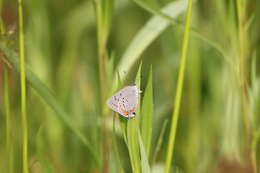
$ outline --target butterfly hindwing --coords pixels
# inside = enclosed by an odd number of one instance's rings
[[[129,118],[135,116],[135,110],[138,103],[139,96],[139,92],[138,88],[134,85],[135,86],[128,86],[122,89],[110,97],[107,102],[108,106],[113,110],[117,112],[123,116]]]

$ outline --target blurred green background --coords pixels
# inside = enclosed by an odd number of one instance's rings
[[[184,30],[188,0],[173,1],[169,0],[46,0],[39,1],[30,0],[23,0],[24,37],[27,87],[26,101],[27,105],[28,151],[28,168],[31,173],[139,172],[164,172],[170,129],[173,128],[172,116],[182,52]],[[189,43],[183,88],[171,172],[204,173],[255,173],[260,171],[260,146],[259,142],[260,131],[260,3],[256,0],[198,0],[193,2]],[[17,0],[0,0],[1,20],[0,59],[0,173],[24,173],[22,151],[24,132],[21,115],[21,89],[19,67],[19,44],[18,5]],[[104,101],[122,87],[134,83],[138,84],[142,91],[140,102],[136,117],[128,120],[108,109]]]

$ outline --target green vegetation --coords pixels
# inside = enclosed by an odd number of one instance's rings
[[[0,0],[0,160],[0,173],[79,173],[83,172],[146,173],[172,172],[177,173],[256,173],[260,171],[260,43],[260,15],[259,2],[255,0],[237,0],[233,1],[215,0],[208,1],[176,0],[119,0],[46,0],[42,1],[26,0]],[[126,119],[109,109],[106,104],[106,99],[123,87],[135,83],[142,91],[135,118]]]

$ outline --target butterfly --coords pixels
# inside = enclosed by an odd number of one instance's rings
[[[132,86],[127,86],[122,89],[113,95],[107,100],[107,104],[110,108],[124,117],[129,118],[131,118],[135,116],[136,114],[136,108],[138,104],[139,96],[139,95],[141,92],[136,85],[130,85]]]

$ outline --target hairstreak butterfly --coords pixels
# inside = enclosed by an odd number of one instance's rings
[[[107,101],[108,106],[113,110],[123,116],[123,117],[130,118],[134,117],[136,114],[136,108],[138,104],[139,96],[139,95],[141,92],[136,85],[131,85],[133,86],[127,86],[122,89],[110,97]]]

